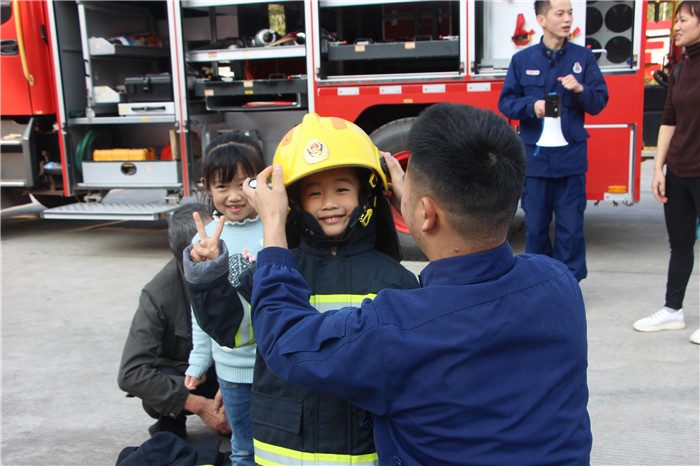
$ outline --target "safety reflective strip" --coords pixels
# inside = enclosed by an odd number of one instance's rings
[[[235,337],[235,341],[236,347],[248,346],[255,343],[251,321],[251,306],[243,298],[239,296],[243,305],[246,310],[243,315],[241,322]]]
[[[350,464],[362,466],[374,466],[378,464],[378,457],[376,453],[357,455],[351,455],[302,452],[272,445],[254,439],[255,455],[255,462],[263,466],[336,466],[339,464]]]
[[[309,300],[311,305],[315,307],[320,312],[324,312],[352,305],[360,307],[358,306],[367,298],[372,299],[377,295],[373,293],[364,295],[342,294],[312,295]]]

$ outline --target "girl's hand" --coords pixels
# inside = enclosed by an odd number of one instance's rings
[[[197,377],[186,375],[185,377],[184,384],[188,390],[195,390],[198,386],[206,381],[206,375],[202,375],[202,377],[197,378]]]
[[[256,259],[256,258],[249,250],[245,249],[243,249],[242,252],[242,257],[246,260],[251,263],[255,263]]]
[[[220,253],[219,248],[219,242],[225,221],[225,217],[221,215],[215,230],[213,233],[211,238],[207,237],[206,231],[200,216],[198,212],[194,212],[193,215],[200,239],[200,241],[194,243],[190,254],[192,261],[196,263],[213,260],[219,257]]]

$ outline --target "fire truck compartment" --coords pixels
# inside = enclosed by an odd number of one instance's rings
[[[83,182],[78,185],[84,188],[95,188],[106,189],[139,187],[144,188],[164,188],[173,189],[181,187],[180,178],[180,160],[157,160],[149,161],[82,161]]]

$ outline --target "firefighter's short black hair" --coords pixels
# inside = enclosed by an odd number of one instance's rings
[[[550,0],[538,0],[534,1],[534,9],[536,16],[539,15],[546,15],[551,6]]]
[[[413,200],[427,195],[436,200],[447,214],[447,220],[456,231],[489,237],[495,237],[506,233],[517,209],[525,178],[526,160],[524,146],[516,132],[503,117],[493,112],[466,105],[443,102],[430,106],[417,118],[408,135],[408,149],[411,155],[408,163],[407,174],[412,183],[411,187]]]

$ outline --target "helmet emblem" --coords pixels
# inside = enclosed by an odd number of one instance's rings
[[[311,139],[307,144],[304,151],[304,158],[307,164],[314,164],[325,160],[329,158],[329,150],[326,144],[316,139]]]

